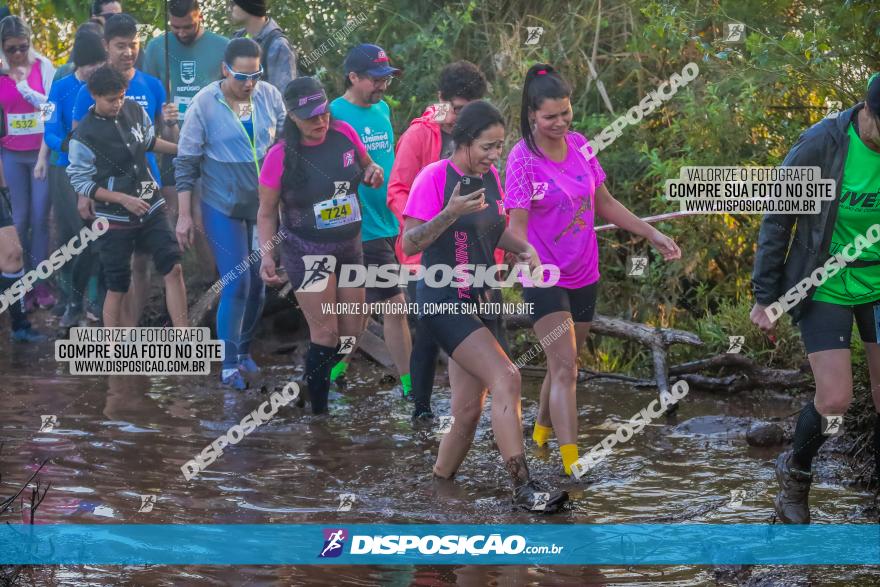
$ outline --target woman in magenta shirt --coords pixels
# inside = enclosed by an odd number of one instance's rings
[[[537,271],[541,261],[531,245],[511,233],[506,224],[502,187],[494,163],[500,159],[505,130],[503,117],[493,105],[479,99],[463,107],[451,132],[454,148],[450,157],[427,165],[416,177],[403,213],[405,224],[402,243],[406,255],[422,254],[421,264],[427,268],[416,289],[417,318],[449,356],[452,427],[442,438],[433,470],[436,479],[452,479],[469,451],[489,392],[492,397],[492,428],[496,444],[513,483],[513,506],[532,512],[552,513],[560,510],[568,500],[567,492],[546,490],[529,472],[525,457],[521,421],[521,374],[510,361],[500,313],[500,289],[475,277],[478,271],[494,265],[494,249],[502,248]],[[437,268],[448,270],[447,279],[437,279]]]
[[[560,277],[555,287],[524,287],[524,301],[533,304],[533,324],[538,340],[553,340],[545,347],[549,370],[542,384],[539,411],[532,438],[542,447],[554,430],[558,440],[565,473],[571,475],[571,466],[578,458],[577,444],[578,429],[576,399],[577,357],[589,331],[595,308],[599,278],[597,241],[594,224],[596,214],[625,230],[645,238],[668,260],[680,258],[681,253],[674,241],[635,216],[610,194],[604,184],[605,174],[583,135],[570,130],[573,114],[570,102],[571,87],[549,64],[536,64],[529,69],[524,82],[521,117],[522,139],[513,148],[507,161],[505,207],[509,212],[511,230],[534,246],[543,264],[558,266]]]
[[[32,269],[48,257],[49,235],[48,217],[50,207],[45,161],[39,166],[42,171],[35,173],[43,140],[44,121],[50,110],[41,111],[41,105],[46,104],[54,69],[48,60],[35,52],[31,45],[31,30],[18,16],[9,16],[0,21],[0,61],[0,106],[4,118],[5,134],[0,140],[0,153],[11,195],[14,222],[24,249],[25,270]],[[33,291],[37,303],[44,306],[54,305],[54,298],[47,284],[41,281]]]

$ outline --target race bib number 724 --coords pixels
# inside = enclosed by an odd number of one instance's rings
[[[361,215],[358,200],[356,194],[346,194],[346,195],[329,199],[315,204],[314,207],[316,226],[319,230],[322,229],[334,228],[355,222],[361,220]]]

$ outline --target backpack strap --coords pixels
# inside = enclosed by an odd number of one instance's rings
[[[271,46],[277,39],[282,38],[287,39],[286,34],[279,28],[271,30],[260,42],[261,54],[261,60],[264,72],[264,78],[269,78],[269,66],[268,53]]]

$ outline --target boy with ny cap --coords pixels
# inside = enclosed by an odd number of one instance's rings
[[[230,4],[230,16],[232,23],[245,25],[233,34],[233,38],[247,37],[252,39],[260,45],[262,66],[264,71],[264,80],[272,84],[283,94],[288,83],[296,77],[296,55],[285,34],[273,18],[267,17],[268,0],[233,0]]]
[[[400,74],[400,69],[392,67],[384,50],[377,45],[361,44],[350,50],[344,61],[345,81],[345,94],[330,103],[330,110],[333,117],[346,122],[355,129],[373,161],[382,167],[386,178],[390,175],[394,160],[394,135],[390,117],[390,108],[382,98],[394,77]],[[399,224],[394,214],[387,206],[387,183],[377,188],[361,185],[358,189],[362,207],[362,235],[365,266],[378,265],[400,265],[395,253],[395,243],[399,230]],[[383,318],[384,339],[400,376],[403,395],[408,398],[412,388],[409,363],[412,346],[406,314],[401,313],[386,313]],[[367,284],[366,303],[385,302],[404,305],[406,301],[401,287],[371,287]],[[341,359],[333,369],[331,380],[337,380],[344,372],[348,365]]]
[[[126,94],[130,81],[119,71],[108,63],[93,73],[84,89],[89,92],[93,103],[74,131],[69,143],[69,163],[67,171],[71,184],[77,193],[94,201],[97,217],[106,219],[109,229],[98,240],[98,252],[107,289],[103,312],[105,328],[123,326],[122,302],[131,285],[131,257],[136,247],[152,257],[157,269],[164,277],[168,310],[173,327],[188,326],[185,288],[177,242],[165,217],[165,203],[158,190],[157,177],[145,154],[152,151],[176,155],[178,146],[158,137],[149,114],[132,98]]]
[[[171,142],[176,142],[178,138],[178,111],[175,105],[167,102],[165,89],[160,80],[137,69],[136,64],[141,52],[136,20],[131,16],[123,13],[110,16],[104,25],[104,45],[108,55],[107,64],[123,75],[127,82],[126,96],[136,101],[147,113],[159,136]],[[130,294],[126,299],[123,313],[125,326],[136,326],[146,303],[149,280],[147,253],[136,248],[132,263],[132,285]],[[73,111],[74,127],[86,115],[95,102],[87,87],[82,87],[78,92]],[[94,217],[94,202],[83,197],[79,202],[80,215],[86,218]],[[149,151],[147,159],[151,172],[161,189],[161,178],[155,154]]]

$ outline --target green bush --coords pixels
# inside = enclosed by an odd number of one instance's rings
[[[367,20],[314,64],[332,96],[342,92],[342,60],[348,47],[367,41],[381,44],[406,74],[388,90],[395,129],[398,134],[436,98],[436,78],[443,65],[457,59],[470,59],[482,67],[491,85],[489,99],[501,109],[508,122],[508,147],[517,140],[522,79],[528,67],[539,60],[553,63],[573,84],[574,127],[591,138],[691,61],[699,65],[700,75],[639,124],[624,128],[622,135],[598,155],[611,193],[639,216],[675,210],[662,196],[664,180],[676,177],[684,165],[778,165],[799,134],[824,115],[826,100],[841,100],[845,107],[860,99],[875,51],[878,9],[873,3],[820,0],[810,3],[748,0],[701,3],[679,0],[622,1],[564,0],[440,0],[433,2],[390,0],[368,3],[351,0],[303,0],[299,2],[271,2],[270,11],[302,56],[317,48],[356,15],[364,14]],[[772,349],[746,318],[751,302],[750,283],[759,215],[705,215],[680,218],[657,225],[679,243],[684,259],[666,264],[644,241],[615,229],[599,236],[601,283],[599,308],[601,313],[658,325],[694,330],[706,338],[712,352],[726,346],[726,337],[733,332],[747,336],[746,351],[774,364],[791,364],[797,355],[796,336],[780,335],[780,346]],[[65,37],[86,15],[85,3],[68,0],[39,0],[26,9],[38,35],[37,46],[58,61],[66,57]],[[619,341],[602,341],[595,359],[600,365],[630,368],[650,363],[639,346]],[[125,0],[126,9],[143,21],[161,27],[161,3],[148,0]],[[224,0],[203,0],[208,25],[222,32],[231,31]],[[635,254],[650,256],[650,268],[644,280],[625,276],[626,259]],[[748,35],[743,44],[729,45],[722,41],[724,23],[745,22]],[[526,26],[545,28],[539,43],[526,45]],[[12,1],[12,12],[25,12],[24,0]]]

